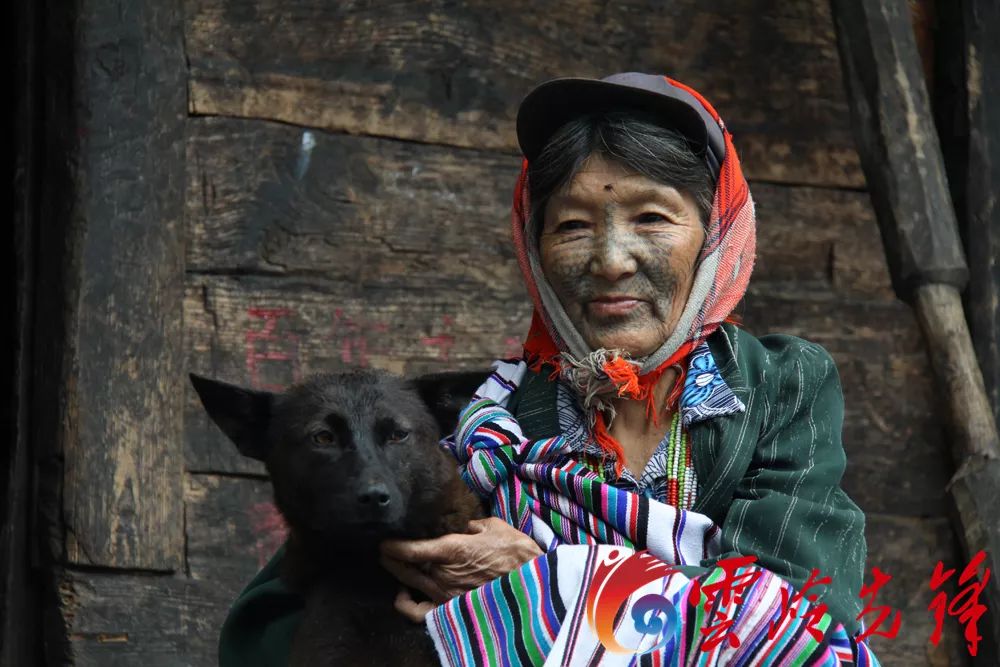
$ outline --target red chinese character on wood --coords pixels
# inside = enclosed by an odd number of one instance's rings
[[[263,321],[260,329],[246,331],[245,337],[246,351],[246,367],[252,387],[272,391],[280,391],[284,389],[284,384],[262,382],[260,373],[262,362],[276,362],[280,365],[290,369],[290,382],[297,382],[299,378],[299,335],[290,332],[278,333],[278,322],[293,315],[289,308],[274,308],[252,307],[247,310],[248,317]]]
[[[816,626],[828,609],[825,603],[815,605],[818,597],[817,593],[807,594],[810,588],[828,585],[833,580],[828,576],[816,579],[820,573],[818,569],[813,569],[800,590],[789,596],[788,587],[782,587],[781,591],[782,605],[778,618],[770,624],[768,631],[768,639],[774,639],[777,634],[788,618],[797,618],[800,610],[803,606],[803,600],[815,604],[804,612],[802,617],[806,622],[805,628],[816,641],[820,641],[823,635],[822,631]]]
[[[760,569],[748,567],[757,559],[751,555],[723,559],[717,562],[717,567],[722,569],[724,574],[721,579],[704,585],[697,579],[693,580],[688,596],[688,601],[693,607],[702,603],[702,592],[705,596],[704,605],[706,609],[710,609],[718,597],[719,609],[728,608],[730,604],[742,604],[744,593],[755,583],[762,573]],[[740,643],[738,637],[729,631],[735,620],[724,616],[719,623],[701,629],[701,633],[707,637],[701,646],[701,650],[708,651],[713,649],[725,639],[733,649],[739,647]],[[748,568],[744,571],[739,573],[740,568]]]
[[[892,613],[892,608],[888,606],[874,606],[876,593],[893,577],[880,571],[878,567],[872,567],[874,582],[868,586],[863,585],[859,594],[860,599],[871,598],[866,600],[863,610],[856,616],[856,620],[861,620],[864,616],[877,612],[879,617],[857,637],[859,642],[874,634],[892,639],[897,636],[901,620],[901,612],[897,610],[891,628],[887,631],[879,631],[878,629]]]
[[[425,347],[429,347],[437,349],[439,359],[447,361],[449,358],[450,351],[455,342],[455,338],[450,332],[455,322],[451,316],[442,316],[443,332],[436,335],[421,338],[421,342]]]
[[[388,325],[381,323],[372,324],[356,320],[345,315],[342,309],[337,308],[334,313],[329,339],[339,341],[341,361],[345,364],[351,364],[363,368],[369,366],[369,343],[368,336],[373,332],[380,334],[388,330]]]
[[[985,551],[980,551],[972,559],[959,576],[958,582],[960,586],[970,582],[949,602],[945,591],[939,591],[927,608],[934,612],[936,626],[929,640],[936,646],[939,642],[942,630],[945,613],[958,618],[965,627],[964,636],[968,643],[968,648],[971,656],[977,656],[978,644],[982,637],[978,632],[977,623],[986,611],[985,605],[979,602],[979,596],[985,587],[990,575],[990,568],[985,568],[982,579],[973,579],[979,567],[985,559]],[[930,581],[931,590],[935,591],[954,574],[955,569],[943,570],[943,564],[940,560],[936,565]]]

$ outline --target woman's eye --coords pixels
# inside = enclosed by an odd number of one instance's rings
[[[648,212],[640,215],[637,219],[638,222],[643,223],[651,223],[666,222],[668,221],[666,217],[658,213]]]
[[[312,437],[314,443],[325,446],[332,444],[335,440],[334,434],[327,430],[321,430],[314,433]]]
[[[574,231],[586,228],[587,224],[586,222],[578,220],[567,220],[557,224],[555,230],[557,232],[567,232]]]
[[[389,440],[391,442],[402,442],[406,440],[409,436],[409,432],[403,429],[395,429],[390,433]]]

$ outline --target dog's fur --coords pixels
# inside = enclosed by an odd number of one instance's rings
[[[458,412],[487,373],[440,373],[407,381],[382,371],[361,370],[314,376],[280,394],[245,389],[192,374],[191,379],[210,417],[245,455],[264,462],[271,478],[276,505],[290,527],[282,579],[305,598],[305,613],[293,643],[291,665],[432,665],[438,662],[424,627],[402,618],[392,606],[400,584],[379,565],[377,545],[386,538],[428,538],[467,530],[469,520],[483,515],[482,507],[458,476],[455,461],[437,445],[441,436],[454,430]]]

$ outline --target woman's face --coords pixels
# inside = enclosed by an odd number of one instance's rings
[[[542,270],[573,324],[591,348],[621,349],[638,358],[657,350],[674,330],[690,294],[696,262],[705,237],[696,202],[690,195],[631,171],[598,155],[592,155],[569,183],[554,194],[546,206],[539,247]]]

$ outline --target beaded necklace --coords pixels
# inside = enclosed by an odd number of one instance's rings
[[[608,456],[593,440],[574,395],[560,385],[557,395],[557,407],[560,429],[576,452],[576,458],[584,465],[600,475],[602,479],[626,488],[630,487],[637,492],[684,510],[691,510],[697,495],[697,477],[693,466],[690,448],[690,438],[685,428],[680,409],[670,417],[670,427],[640,475],[636,477],[625,467],[619,475],[615,459]]]
[[[696,475],[692,465],[689,436],[683,426],[680,411],[676,411],[672,418],[668,436],[668,442],[666,454],[667,470],[667,489],[666,500],[667,504],[686,510],[690,509],[694,503],[697,484]]]

